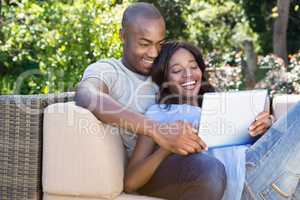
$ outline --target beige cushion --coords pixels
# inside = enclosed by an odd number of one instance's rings
[[[85,197],[67,196],[52,195],[50,194],[44,193],[43,200],[106,200],[102,198],[95,198]],[[158,198],[143,196],[137,195],[133,195],[122,193],[121,195],[113,199],[118,200],[163,200],[159,198]]]
[[[124,150],[120,136],[116,133],[117,128],[106,125],[97,120],[93,114],[87,110],[77,106],[73,102],[65,103],[52,104],[45,109],[44,119],[43,154],[43,171],[42,175],[43,191],[52,194],[63,194],[79,196],[85,196],[103,198],[115,198],[123,191],[123,182],[125,159]]]
[[[273,99],[272,108],[275,118],[278,119],[282,116],[286,114],[291,107],[299,101],[300,101],[300,95],[275,95]]]

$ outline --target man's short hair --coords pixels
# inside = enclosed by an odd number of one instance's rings
[[[126,30],[129,25],[135,22],[135,20],[139,17],[143,17],[149,19],[158,19],[163,18],[163,17],[158,9],[152,4],[148,3],[140,2],[141,3],[136,3],[132,5],[127,8],[126,9],[123,15],[122,22],[122,28]]]

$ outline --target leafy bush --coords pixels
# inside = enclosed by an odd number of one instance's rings
[[[222,91],[233,90],[237,90],[241,88],[243,81],[242,83],[243,75],[242,77],[241,58],[241,52],[233,52],[225,54],[216,51],[212,51],[214,52],[208,54],[206,58],[207,71],[210,83],[219,90]]]
[[[175,39],[173,38],[180,39],[184,39],[188,38],[189,33],[185,32],[186,28],[187,28],[187,24],[183,15],[184,12],[186,11],[189,4],[190,0],[167,0],[169,1],[163,0],[138,0],[138,2],[146,2],[151,3],[157,7],[160,11],[164,18],[166,22],[167,30],[167,37],[170,38]]]
[[[259,66],[262,68],[268,68],[269,70],[267,73],[265,78],[258,83],[257,82],[256,88],[266,88],[270,90],[270,95],[277,94],[300,94],[300,52],[289,56],[290,60],[290,63],[288,67],[285,67],[282,59],[274,55],[269,55],[265,57],[259,57]]]
[[[272,46],[272,36],[274,19],[278,16],[278,9],[276,6],[276,1],[269,0],[265,1],[242,0],[241,4],[245,13],[246,17],[250,23],[250,27],[258,34],[257,44],[262,47],[260,53],[265,54],[272,52],[273,47]],[[292,54],[297,52],[299,50],[300,42],[300,33],[299,35],[300,27],[300,10],[299,8],[300,4],[300,0],[291,0],[289,15],[289,18],[287,34],[287,44],[288,52]]]
[[[258,56],[258,71],[263,73],[261,79],[255,86],[255,88],[269,89],[270,95],[279,94],[300,94],[300,50],[298,53],[289,56],[289,65],[285,67],[283,60],[273,54],[271,54],[264,56]],[[208,67],[207,70],[209,77],[209,82],[221,91],[236,90],[244,89],[245,80],[242,71],[241,62],[243,58],[243,52],[233,52],[226,54],[222,54],[216,51],[209,54],[206,59],[206,63]]]
[[[89,64],[101,58],[114,57],[121,57],[121,46],[118,34],[120,26],[121,14],[126,6],[126,2],[121,5],[117,4],[116,1],[98,0],[91,0],[87,1],[77,0],[72,2],[55,0],[49,1],[43,1],[23,0],[16,5],[3,4],[3,8],[4,25],[1,30],[0,53],[0,70],[2,77],[7,76],[1,82],[1,93],[20,93],[24,94],[56,92],[72,90],[81,77],[84,70]],[[7,81],[8,73],[10,78],[17,82],[13,88]]]
[[[89,64],[103,58],[116,57],[121,57],[121,44],[118,35],[122,13],[128,4],[140,0],[73,0],[51,0],[47,1],[22,0],[18,1],[6,1],[2,3],[0,19],[1,26],[0,33],[0,94],[7,94],[17,93],[24,94],[58,92],[72,90],[79,81],[84,70]],[[232,0],[224,0],[220,1],[212,0],[173,0],[169,1],[159,0],[146,0],[159,8],[166,19],[169,38],[188,40],[196,44],[203,49],[207,58],[208,70],[210,80],[214,85],[222,90],[231,90],[244,89],[244,78],[242,73],[241,64],[243,60],[242,43],[246,39],[252,41],[255,45],[256,51],[266,52],[261,33],[258,29],[260,25],[255,17],[260,15],[252,16],[250,12],[259,13],[256,9],[248,9],[260,5],[252,1]],[[272,93],[299,93],[299,70],[299,52],[290,57],[290,65],[286,70],[273,55],[259,57],[258,67],[263,73],[258,74],[261,80],[256,87],[271,88]],[[299,0],[293,0],[291,19],[298,19],[297,15],[300,9],[296,10]],[[299,26],[288,27],[294,33],[298,33]],[[293,50],[297,48],[297,40],[293,40]],[[299,38],[298,34],[294,35],[289,38]],[[265,77],[265,71],[269,71]],[[268,9],[264,7],[264,12]]]
[[[188,27],[186,31],[188,36],[188,40],[195,42],[203,49],[208,53],[214,50],[223,52],[227,52],[238,51],[242,46],[242,42],[245,40],[251,40],[256,44],[257,36],[252,30],[246,17],[241,5],[240,1],[232,0],[220,1],[210,0],[202,1],[192,0],[190,4],[184,14]],[[261,47],[255,46],[259,49]]]

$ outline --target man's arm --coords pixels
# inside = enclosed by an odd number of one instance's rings
[[[109,90],[104,82],[95,78],[89,78],[79,84],[76,92],[75,99],[76,105],[83,107],[89,110],[100,120],[105,123],[124,128],[133,132],[151,137],[154,141],[164,148],[175,153],[185,155],[190,153],[199,152],[207,146],[204,143],[194,132],[190,124],[182,122],[177,122],[169,125],[170,129],[167,125],[162,128],[159,123],[153,121],[147,118],[143,115],[129,110],[123,106],[109,95]]]

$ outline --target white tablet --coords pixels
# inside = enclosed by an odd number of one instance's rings
[[[248,128],[255,119],[258,114],[266,110],[268,102],[268,97],[267,90],[250,90],[246,91],[224,92],[204,93],[199,129],[198,134],[208,146],[209,148],[236,145],[249,144],[253,142],[253,138],[249,134]]]

